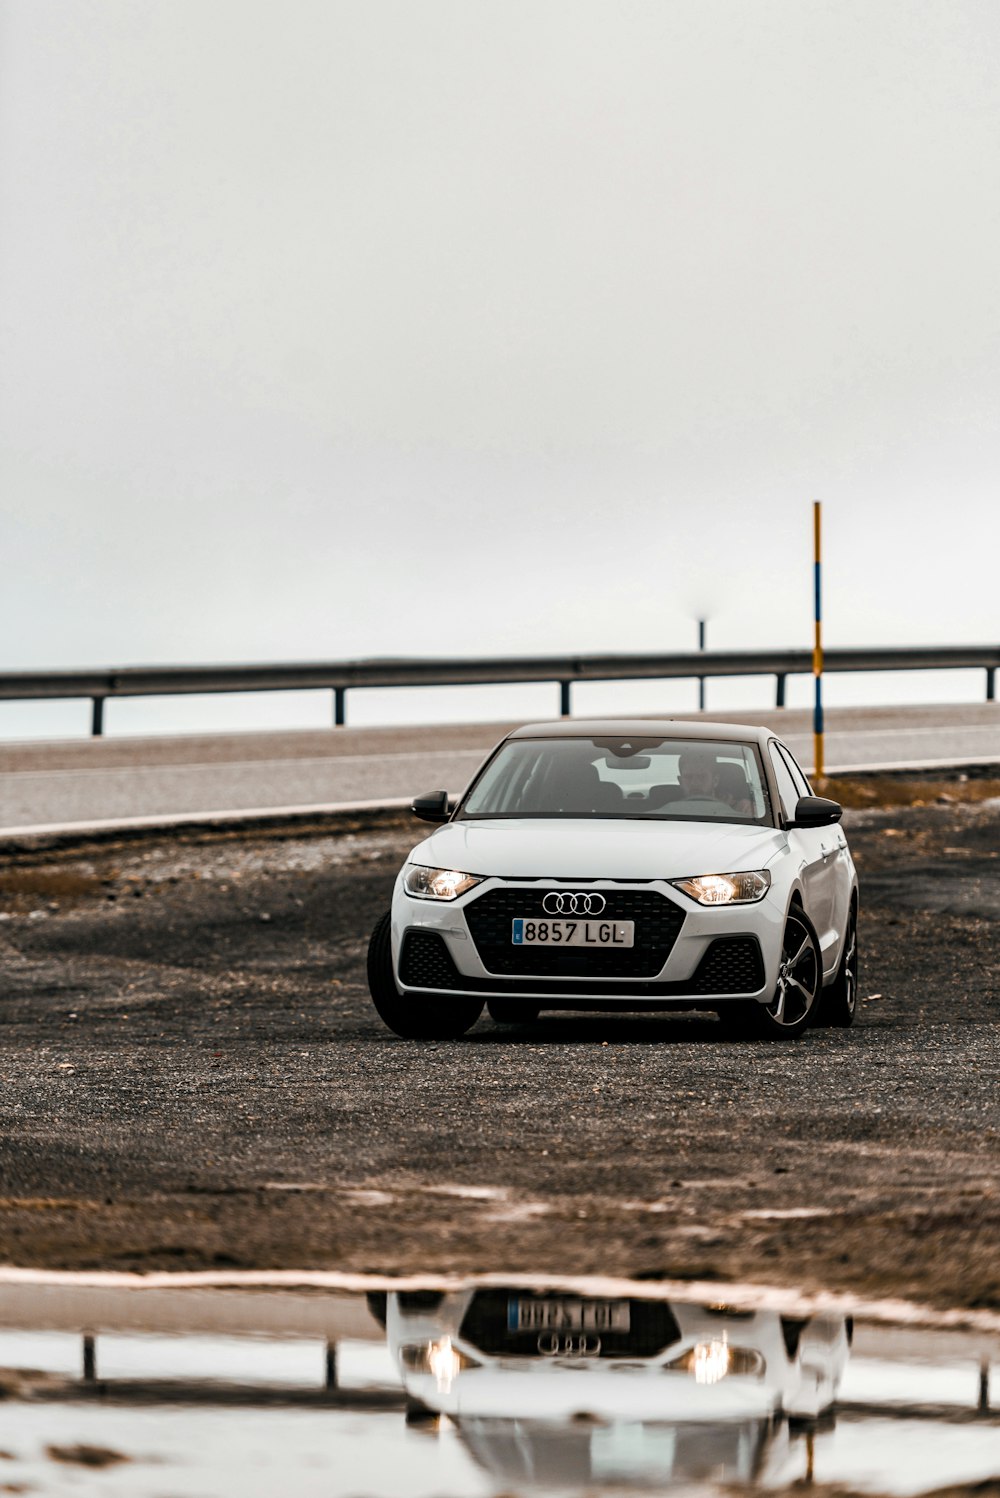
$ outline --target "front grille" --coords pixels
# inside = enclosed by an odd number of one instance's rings
[[[409,929],[404,935],[400,963],[400,979],[408,987],[451,990],[460,989],[464,982],[459,975],[443,940],[437,933]]]
[[[689,992],[695,995],[722,994],[731,995],[756,993],[765,982],[761,949],[755,936],[729,938],[718,938],[709,946],[688,986]]]
[[[553,1303],[564,1305],[571,1325],[582,1297],[558,1292],[539,1292],[493,1289],[475,1292],[461,1325],[460,1336],[487,1355],[497,1357],[521,1356],[539,1358],[539,1329],[517,1330],[518,1302],[543,1301],[554,1310]],[[588,1331],[594,1355],[604,1358],[646,1359],[655,1357],[680,1339],[680,1330],[669,1305],[663,1302],[629,1299],[629,1331]]]
[[[573,991],[577,996],[661,999],[678,999],[690,996],[752,994],[764,985],[763,961],[756,937],[717,938],[708,948],[691,979],[666,983],[609,981],[593,986],[581,984],[568,992],[566,984],[550,980],[516,980],[498,983],[496,979],[466,977],[458,973],[443,938],[435,932],[410,929],[404,934],[400,963],[400,981],[409,988],[465,992],[514,997],[520,992],[568,999]]]
[[[600,889],[607,902],[601,920],[635,922],[635,945],[629,949],[599,950],[567,947],[515,946],[511,940],[514,918],[547,919],[541,904],[550,887],[502,887],[490,890],[466,904],[465,915],[476,948],[486,970],[499,975],[537,975],[541,977],[646,978],[657,975],[668,958],[684,920],[684,912],[666,896],[654,890]]]

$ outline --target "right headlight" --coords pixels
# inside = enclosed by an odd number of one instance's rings
[[[767,870],[748,872],[704,875],[669,882],[702,905],[721,905],[753,903],[762,899],[770,887],[771,877]]]
[[[412,864],[407,866],[403,881],[406,892],[415,898],[448,901],[455,899],[483,881],[483,876],[474,876],[458,870],[436,868]]]

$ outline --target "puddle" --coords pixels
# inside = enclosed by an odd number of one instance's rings
[[[833,1209],[827,1208],[800,1207],[784,1209],[756,1209],[741,1211],[740,1217],[747,1220],[774,1221],[816,1218],[834,1215]]]
[[[504,1200],[508,1193],[505,1188],[482,1186],[470,1186],[458,1184],[445,1184],[424,1188],[429,1195],[438,1195],[472,1201],[491,1201]]]
[[[644,1282],[489,1277],[370,1282],[354,1292],[288,1273],[279,1288],[249,1283],[179,1285],[163,1274],[141,1287],[110,1276],[34,1276],[7,1271],[0,1281],[0,1492],[128,1494],[130,1498],[241,1493],[421,1498],[522,1493],[774,1490],[814,1485],[867,1493],[913,1495],[1000,1479],[1000,1321],[971,1314],[961,1326],[893,1324],[882,1309],[738,1287],[702,1286],[694,1293]]]

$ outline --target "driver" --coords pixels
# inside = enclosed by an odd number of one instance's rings
[[[722,799],[718,791],[719,768],[715,753],[699,745],[683,752],[679,757],[678,778],[683,797],[670,803],[670,812],[683,815],[713,817],[732,817],[733,807]]]

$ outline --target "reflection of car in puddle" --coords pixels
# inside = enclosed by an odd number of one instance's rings
[[[448,1294],[426,1292],[389,1294],[384,1307],[388,1342],[403,1379],[412,1418],[449,1415],[472,1453],[494,1475],[517,1481],[629,1483],[689,1479],[710,1474],[720,1481],[762,1480],[781,1471],[792,1441],[815,1426],[833,1402],[848,1355],[849,1325],[841,1318],[789,1319],[775,1313],[638,1298],[595,1298],[561,1292],[489,1287]]]

